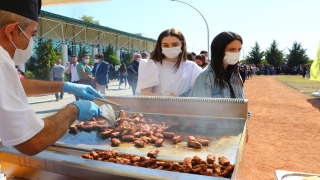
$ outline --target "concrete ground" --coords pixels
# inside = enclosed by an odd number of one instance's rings
[[[42,118],[47,117],[57,112],[68,104],[74,101],[75,101],[75,97],[71,94],[65,93],[63,99],[56,101],[55,95],[53,94],[44,95],[40,96],[28,97],[28,100],[31,106],[35,111],[41,119]],[[123,83],[120,90],[119,87],[119,81],[115,80],[111,80],[109,84],[106,93],[106,95],[132,95],[132,90],[129,86],[128,83],[126,89],[124,84]]]

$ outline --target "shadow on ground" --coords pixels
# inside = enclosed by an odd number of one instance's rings
[[[313,99],[308,99],[307,102],[309,102],[312,106],[316,108],[320,111],[320,98],[311,98]]]

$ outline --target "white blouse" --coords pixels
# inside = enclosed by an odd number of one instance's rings
[[[154,93],[156,93],[164,96],[168,96],[172,93],[178,96],[190,90],[193,85],[195,80],[199,74],[202,69],[194,62],[190,61],[182,61],[178,70],[176,70],[174,66],[176,62],[170,62],[163,59],[161,64],[160,62],[156,62],[152,60],[145,59],[141,59],[139,63],[138,81],[137,86],[136,92],[141,95],[141,89],[149,88],[150,87],[154,87]]]

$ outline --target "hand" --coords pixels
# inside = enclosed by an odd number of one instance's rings
[[[92,100],[96,99],[97,98],[104,98],[104,97],[90,86],[88,85],[77,84],[68,82],[65,82],[63,88],[63,92],[67,92],[71,94],[73,94],[81,99]]]
[[[173,97],[177,96],[173,93],[172,93],[168,96],[175,96]]]
[[[79,114],[77,119],[81,121],[86,120],[88,120],[94,117],[101,115],[101,112],[99,106],[92,102],[87,100],[78,100],[80,101],[75,101],[71,103],[77,106],[79,110]]]

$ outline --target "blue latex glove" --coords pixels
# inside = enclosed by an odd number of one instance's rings
[[[74,83],[66,82],[63,87],[63,92],[67,92],[68,93],[73,94],[79,98],[82,99],[89,100],[93,100],[97,98],[104,98],[103,96],[90,86],[88,85],[78,84]]]
[[[85,100],[78,100],[80,101],[75,101],[71,103],[77,106],[79,110],[79,114],[77,119],[81,121],[86,120],[88,120],[94,117],[101,115],[100,107],[91,101]]]

